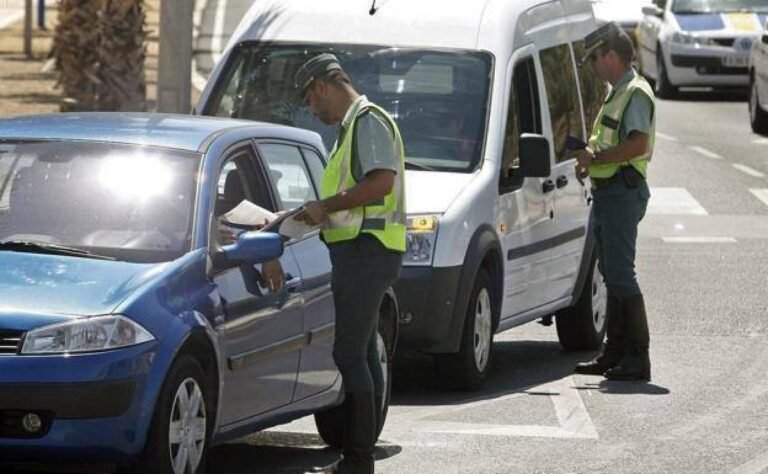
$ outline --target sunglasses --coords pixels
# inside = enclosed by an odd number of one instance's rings
[[[588,56],[589,61],[593,63],[597,60],[599,54],[600,57],[604,56],[607,53],[603,51],[595,51],[591,53]]]

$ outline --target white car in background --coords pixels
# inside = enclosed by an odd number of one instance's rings
[[[644,18],[638,30],[641,60],[641,72],[656,83],[656,95],[662,98],[672,98],[680,86],[747,87],[749,83],[749,55],[755,41],[759,40],[763,25],[768,17],[768,0],[653,0],[653,5],[643,8]]]
[[[768,135],[768,20],[761,35],[760,40],[755,42],[750,57],[750,86],[749,107],[751,128],[754,132]]]

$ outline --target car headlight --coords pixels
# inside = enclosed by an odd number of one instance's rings
[[[432,215],[421,215],[407,217],[406,252],[404,258],[403,263],[407,265],[431,265],[432,261],[438,226],[438,216]]]
[[[690,45],[696,45],[707,44],[708,40],[707,39],[682,32],[678,32],[673,34],[672,41],[676,43]]]
[[[148,331],[138,324],[122,316],[114,316],[102,316],[69,321],[44,327],[30,331],[25,336],[21,354],[48,354],[71,353],[101,351],[120,348],[140,344],[155,339]]]

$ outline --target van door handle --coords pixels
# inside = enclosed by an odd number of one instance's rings
[[[564,176],[559,176],[556,181],[556,187],[559,189],[564,187],[568,185],[568,181],[569,182],[567,177],[563,175]]]
[[[544,194],[546,194],[552,192],[555,188],[555,183],[551,180],[546,180],[543,184],[542,186],[542,190]]]
[[[285,290],[290,292],[294,292],[300,287],[302,283],[302,279],[299,277],[294,277],[288,272],[285,276],[285,281],[284,286]]]

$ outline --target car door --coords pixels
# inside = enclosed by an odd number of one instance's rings
[[[555,301],[571,296],[578,276],[586,237],[589,211],[586,183],[577,177],[575,153],[565,149],[566,136],[571,136],[587,142],[586,131],[583,117],[574,57],[570,44],[562,44],[545,49],[540,52],[555,152],[555,162],[552,170],[555,187],[555,205],[551,251],[548,268],[547,301]],[[581,75],[588,75],[597,81],[591,66],[581,68]],[[593,95],[600,93],[599,84],[588,84],[598,90]],[[603,94],[599,99],[602,104]],[[583,47],[579,50],[583,55]]]
[[[243,264],[234,266],[216,263],[213,279],[222,300],[223,315],[215,321],[214,326],[226,359],[221,404],[221,423],[225,425],[290,404],[294,392],[301,348],[306,341],[303,329],[303,299],[296,287],[288,286],[274,295],[261,286],[258,279],[261,265]],[[216,220],[244,198],[263,207],[273,207],[268,189],[270,182],[256,166],[253,147],[250,142],[230,153],[222,163],[218,179],[213,184],[217,195],[210,240],[214,247],[221,238],[217,229]],[[288,280],[300,274],[293,252],[287,249],[279,260]]]
[[[287,243],[294,253],[299,266],[300,290],[304,297],[305,308],[303,329],[309,341],[302,349],[294,400],[299,400],[320,392],[332,386],[338,376],[338,371],[332,357],[335,318],[333,299],[330,287],[331,275],[331,264],[326,246],[320,239],[318,230],[298,239]],[[321,153],[312,148],[288,142],[274,141],[259,141],[258,146],[259,154],[268,169],[276,191],[279,210],[288,210],[319,198],[319,186],[324,164]]]
[[[519,136],[523,133],[543,133],[539,73],[536,65],[535,48],[531,46],[517,51],[510,62],[508,75],[511,79],[507,100],[508,108],[496,214],[496,220],[505,258],[504,273],[504,296],[501,315],[502,321],[545,304],[547,280],[546,267],[550,252],[549,248],[542,246],[552,235],[552,214],[554,210],[554,186],[549,190],[550,179],[521,177],[519,170]]]

